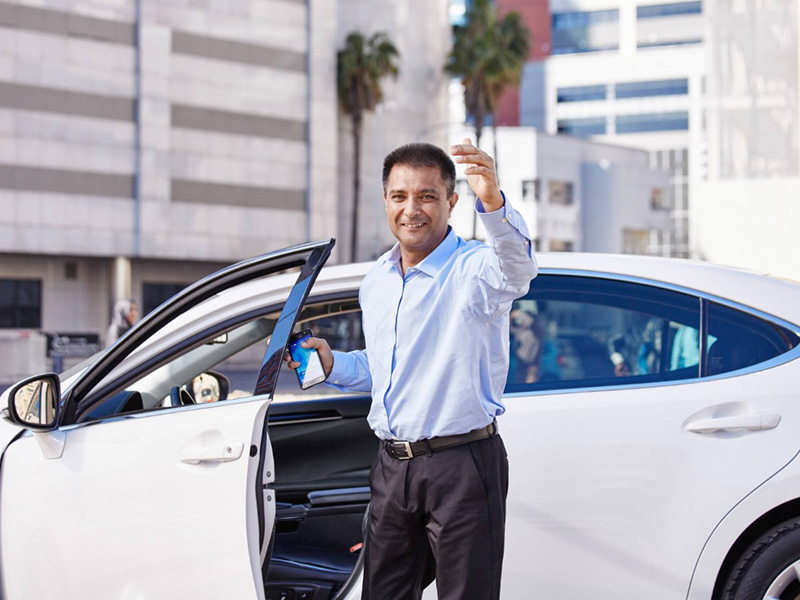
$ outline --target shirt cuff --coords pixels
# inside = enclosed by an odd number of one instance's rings
[[[491,211],[487,213],[483,204],[479,197],[476,197],[475,204],[475,208],[478,213],[483,214],[496,214],[505,209],[506,201],[505,193],[501,190],[500,192],[504,202],[502,206],[498,209],[494,211]]]
[[[355,371],[355,359],[346,352],[336,351],[332,351],[334,359],[332,370],[325,381],[325,383],[338,389],[345,389],[345,386],[353,379],[353,375]]]
[[[510,206],[503,193],[504,203],[498,210],[490,212],[485,211],[478,198],[475,202],[475,207],[478,213],[478,216],[484,228],[489,236],[495,238],[510,234],[514,232],[522,234],[526,238],[530,240],[527,228],[520,214]]]

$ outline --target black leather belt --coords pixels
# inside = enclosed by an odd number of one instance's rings
[[[393,458],[400,460],[406,460],[438,450],[484,439],[496,435],[498,430],[495,420],[484,428],[473,430],[464,434],[438,437],[414,442],[392,440],[384,441],[384,446],[388,454]]]

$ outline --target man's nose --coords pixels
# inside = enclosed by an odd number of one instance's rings
[[[406,203],[404,211],[406,215],[411,216],[415,216],[420,214],[422,204],[420,200],[413,198],[409,198]]]

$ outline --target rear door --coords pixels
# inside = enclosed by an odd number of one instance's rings
[[[505,402],[509,412],[499,421],[511,468],[503,591],[505,598],[521,598],[533,587],[544,597],[616,599],[671,599],[685,597],[698,558],[713,529],[738,502],[792,460],[799,449],[795,426],[800,416],[794,359],[800,350],[796,326],[684,290],[668,289],[634,281],[545,273],[531,285],[530,295],[515,302],[511,315],[512,357]]]
[[[332,240],[281,251],[229,267],[192,286],[155,311],[115,345],[62,396],[62,423],[58,429],[44,433],[27,433],[11,445],[3,457],[0,494],[3,594],[10,600],[29,598],[264,598],[263,573],[275,516],[275,500],[269,486],[275,468],[265,424],[282,356],[296,316],[333,245]],[[257,297],[237,296],[238,286],[262,285],[262,278],[297,268],[299,273],[275,319],[263,319],[269,326],[267,347],[252,395],[217,403],[180,406],[153,403],[163,394],[163,374],[176,364],[176,385],[183,382],[177,368],[191,366],[191,361],[174,359],[218,340],[214,337],[257,315]],[[263,279],[264,290],[269,291],[270,279]],[[219,303],[223,294],[232,301]]]

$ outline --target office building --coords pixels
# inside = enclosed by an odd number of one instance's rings
[[[702,2],[666,2],[662,0],[552,0],[532,5],[523,15],[530,24],[550,23],[549,36],[533,34],[532,47],[536,55],[526,64],[519,94],[519,124],[557,133],[646,149],[653,167],[669,171],[671,180],[661,201],[670,210],[672,225],[658,242],[658,255],[683,257],[690,254],[689,225],[690,181],[703,170],[703,153],[688,150],[702,147],[704,138],[703,109],[704,43],[705,22]],[[497,0],[501,10],[511,10],[520,2]],[[504,117],[513,125],[512,113]]]
[[[145,313],[191,282],[226,264],[310,239],[337,237],[340,241],[334,261],[349,258],[350,191],[349,123],[339,114],[336,91],[336,53],[348,32],[385,30],[399,47],[401,75],[387,84],[385,108],[366,122],[362,176],[366,240],[358,255],[366,260],[384,247],[385,240],[372,232],[381,214],[379,172],[382,151],[414,138],[412,130],[447,120],[447,80],[442,73],[449,37],[446,1],[314,2],[307,0],[94,0],[86,3],[75,0],[0,1],[0,383],[49,366],[53,354],[67,355],[70,360],[102,346],[113,300],[133,296]]]
[[[668,173],[651,167],[648,151],[561,135],[552,135],[529,127],[497,127],[498,146],[497,168],[502,189],[525,220],[537,251],[570,251],[658,255],[664,233],[670,229],[670,216],[662,202],[664,190],[669,186]],[[485,234],[472,209],[474,197],[465,178],[461,174],[456,186],[460,199],[450,220],[461,237],[484,239]],[[452,132],[451,142],[455,144],[471,134],[469,128]],[[486,130],[486,148],[493,147],[493,131]]]

